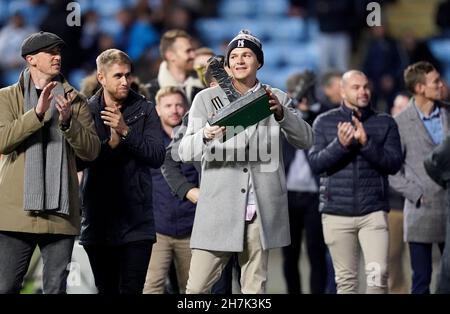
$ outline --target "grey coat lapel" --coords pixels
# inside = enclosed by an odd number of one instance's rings
[[[425,141],[425,142],[431,146],[435,145],[431,137],[426,129],[422,120],[420,117],[415,104],[414,99],[413,97],[410,104],[410,106],[405,110],[408,110],[408,116],[411,122],[410,121],[409,127],[409,131],[411,135],[417,134],[417,135],[422,137]],[[419,121],[419,123],[416,122]]]

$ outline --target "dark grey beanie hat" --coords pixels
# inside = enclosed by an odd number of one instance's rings
[[[248,48],[252,50],[255,54],[259,63],[260,63],[260,69],[264,63],[264,57],[262,49],[262,45],[259,39],[250,33],[250,31],[246,29],[242,29],[238,34],[238,35],[231,40],[227,47],[226,61],[229,66],[229,57],[232,50],[236,48]]]

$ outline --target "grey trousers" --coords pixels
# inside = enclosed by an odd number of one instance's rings
[[[62,294],[66,293],[66,281],[69,273],[68,266],[71,261],[71,258],[75,236],[52,234],[36,234],[16,232],[6,232],[0,231],[0,294],[19,294],[22,287],[23,279],[28,269],[32,255],[36,247],[39,247],[43,261],[43,292],[46,294]]]

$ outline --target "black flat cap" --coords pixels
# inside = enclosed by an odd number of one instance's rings
[[[40,31],[40,32],[29,35],[23,42],[21,46],[21,54],[24,59],[28,55],[32,55],[44,50],[52,48],[56,46],[67,47],[66,43],[57,35],[49,32]]]

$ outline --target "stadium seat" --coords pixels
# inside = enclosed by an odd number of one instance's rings
[[[290,3],[289,5],[289,0],[259,0],[255,3],[257,15],[262,18],[270,17],[275,16],[287,16],[289,9]]]
[[[249,0],[222,0],[218,6],[218,12],[219,16],[226,18],[247,17],[251,17],[255,15],[255,4],[260,1]]]
[[[264,24],[266,28],[266,36],[272,40],[279,41],[287,41],[291,42],[304,41],[306,38],[307,33],[306,32],[305,23],[303,19],[297,17],[293,17],[287,18],[285,17],[281,18],[282,17],[266,20]]]
[[[287,64],[292,66],[305,68],[309,68],[313,70],[316,70],[318,66],[318,55],[319,53],[317,44],[313,42],[309,42],[307,43],[293,43],[290,47],[283,50],[284,54],[284,60]]]
[[[428,46],[433,55],[440,61],[443,63],[448,64],[450,65],[450,38],[435,38],[437,39],[432,39],[428,41]]]

